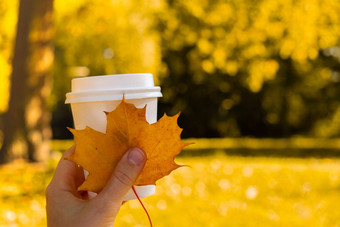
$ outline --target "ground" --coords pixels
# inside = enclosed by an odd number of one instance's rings
[[[216,152],[203,156],[184,156],[177,159],[178,163],[185,164],[190,167],[183,167],[157,182],[156,194],[147,198],[142,199],[151,216],[154,226],[160,227],[177,226],[175,227],[200,226],[313,226],[340,226],[340,213],[337,208],[340,201],[340,158],[290,158],[229,156],[224,152]],[[51,178],[57,161],[60,157],[61,152],[54,152],[49,164],[28,164],[21,161],[8,165],[0,167],[0,226],[46,226],[44,190]],[[138,201],[134,200],[124,204],[117,218],[116,226],[148,226],[148,220]]]

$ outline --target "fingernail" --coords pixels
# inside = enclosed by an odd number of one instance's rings
[[[145,156],[145,155],[143,151],[138,148],[133,148],[129,151],[128,158],[129,162],[133,165],[137,165],[137,166],[142,164],[143,162],[144,164]]]

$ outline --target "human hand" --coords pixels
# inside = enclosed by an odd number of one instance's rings
[[[100,227],[113,226],[114,222],[122,203],[125,195],[132,186],[142,170],[144,166],[146,159],[145,153],[141,150],[137,148],[132,148],[126,152],[120,161],[106,186],[95,198],[88,200],[86,194],[78,192],[77,188],[84,180],[84,176],[83,169],[72,162],[64,159],[74,152],[74,146],[64,153],[57,167],[53,178],[46,190],[46,199],[47,225],[50,227],[83,227],[92,226]]]

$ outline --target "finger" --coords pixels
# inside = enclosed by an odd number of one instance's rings
[[[84,174],[82,168],[77,166],[76,164],[71,161],[67,160],[65,160],[65,157],[67,157],[74,153],[75,149],[75,146],[73,146],[66,151],[65,151],[58,164],[52,181],[53,185],[59,189],[69,191],[73,193],[73,194],[77,194],[77,188],[84,180]]]
[[[132,148],[126,152],[118,164],[108,183],[102,191],[95,199],[101,201],[99,202],[108,203],[106,205],[114,207],[121,204],[126,194],[131,188],[134,183],[138,177],[144,166],[146,159],[145,152],[138,148]]]

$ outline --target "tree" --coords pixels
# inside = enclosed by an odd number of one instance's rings
[[[159,107],[161,113],[166,112],[170,115],[181,111],[180,126],[186,129],[182,132],[184,137],[230,137],[243,136],[266,137],[283,137],[296,135],[333,137],[339,135],[340,110],[338,102],[340,82],[339,64],[340,60],[340,18],[339,14],[340,2],[336,0],[331,0],[324,4],[319,1],[311,1],[307,0],[291,1],[282,0],[274,1],[231,0],[209,1],[194,0],[190,1],[174,0],[167,0],[163,13],[158,13],[157,28],[161,35],[162,57],[167,75],[160,77],[163,95]]]
[[[18,157],[23,157],[27,158],[31,161],[38,161],[46,158],[49,151],[48,142],[51,136],[50,123],[50,114],[47,107],[47,103],[46,99],[50,92],[51,83],[50,72],[53,60],[53,53],[51,41],[52,35],[52,22],[53,0],[20,0],[19,12],[12,67],[10,95],[9,107],[3,116],[3,129],[4,139],[0,154],[0,162],[3,163]]]

